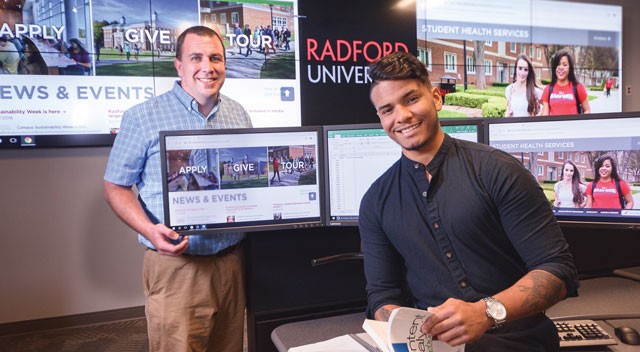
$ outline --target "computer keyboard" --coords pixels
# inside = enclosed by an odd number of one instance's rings
[[[598,324],[592,320],[560,320],[558,321],[554,321],[560,340],[560,347],[592,346],[599,345],[613,345],[617,344],[616,340],[612,337],[602,328]]]

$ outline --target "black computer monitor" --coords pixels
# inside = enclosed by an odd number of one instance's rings
[[[492,119],[486,120],[485,132],[487,141],[490,145],[508,152],[518,159],[536,178],[545,192],[557,218],[560,222],[577,225],[601,225],[640,229],[640,170],[640,113],[609,113],[597,114],[526,118]],[[556,194],[567,159],[575,166],[566,166],[579,172],[579,185],[575,187],[582,190],[583,197],[579,196],[579,192],[570,191],[578,196],[576,200],[583,200],[585,196],[593,196],[593,183],[597,175],[596,160],[605,156],[611,156],[620,179],[627,184],[634,199],[633,209],[623,209],[615,194],[617,186],[611,181],[612,188],[596,187],[596,193],[608,193],[616,200],[605,207],[594,203],[592,207],[582,207],[582,202],[572,202],[573,198]]]
[[[324,225],[323,216],[322,139],[320,127],[292,127],[288,128],[266,128],[215,130],[169,131],[160,133],[163,181],[164,223],[181,234],[259,231],[292,228],[318,227]]]
[[[360,202],[364,194],[372,183],[401,157],[401,147],[389,138],[379,123],[369,124],[335,125],[323,126],[326,167],[325,172],[325,188],[326,220],[327,226],[357,226]],[[481,119],[440,119],[444,132],[456,138],[480,142],[483,136]]]

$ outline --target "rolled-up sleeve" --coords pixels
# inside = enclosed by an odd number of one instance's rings
[[[486,180],[485,184],[490,186],[500,217],[505,232],[522,259],[528,271],[537,270],[542,270],[550,273],[562,280],[565,284],[567,291],[567,296],[577,296],[577,290],[579,286],[575,264],[567,242],[551,210],[550,205],[543,191],[531,173],[523,167],[516,159],[505,153],[496,151],[490,160],[488,167],[484,169]]]

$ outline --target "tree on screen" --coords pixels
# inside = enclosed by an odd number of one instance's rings
[[[617,76],[618,66],[618,50],[615,48],[611,48],[590,46],[583,49],[576,66],[580,67],[587,72],[589,77],[597,77],[599,73],[605,71],[610,74],[606,77],[613,76]]]
[[[474,61],[476,68],[476,89],[481,90],[486,89],[485,68],[484,49],[484,41],[473,41],[474,53]]]

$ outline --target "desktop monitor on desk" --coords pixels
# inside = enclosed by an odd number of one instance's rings
[[[322,177],[322,143],[320,127],[292,127],[288,128],[271,128],[177,131],[160,132],[165,225],[182,234],[259,231],[293,228],[319,227],[323,225],[322,206],[323,188]]]
[[[608,114],[596,114],[526,118],[492,119],[485,121],[485,139],[490,145],[510,153],[532,172],[540,184],[552,206],[556,197],[554,185],[559,181],[565,161],[571,160],[580,173],[580,180],[583,188],[592,184],[597,172],[594,166],[596,159],[604,155],[611,155],[616,162],[618,176],[629,184],[635,199],[633,209],[623,209],[619,206],[612,208],[595,208],[577,207],[573,204],[554,206],[554,213],[560,222],[570,226],[598,226],[617,227],[627,229],[640,229],[640,199],[638,194],[640,183],[640,113],[612,113]]]
[[[379,123],[367,124],[339,125],[323,126],[326,165],[325,172],[325,188],[326,220],[328,226],[357,226],[360,201],[370,185],[401,157],[401,147],[389,138]],[[456,138],[478,142],[482,142],[483,132],[481,119],[441,119],[440,122],[444,132]]]

